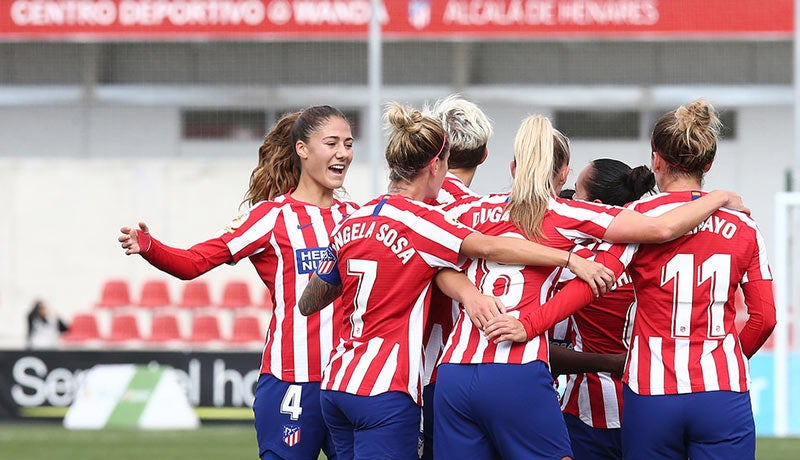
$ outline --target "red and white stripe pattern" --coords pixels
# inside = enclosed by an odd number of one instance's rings
[[[390,391],[405,392],[420,404],[423,366],[423,332],[426,324],[432,279],[441,267],[460,269],[465,260],[459,254],[462,240],[474,230],[447,219],[439,209],[395,194],[371,201],[340,224],[331,235],[331,248],[336,254],[343,287],[344,324],[340,331],[338,344],[324,373],[322,388],[365,396],[375,395]]]
[[[448,205],[461,200],[472,197],[476,198],[480,196],[467,187],[459,177],[449,172],[445,176],[444,180],[437,197],[437,203],[440,205]]]
[[[629,246],[622,258],[633,257],[628,268],[633,279],[637,299],[629,354],[623,379],[635,393],[646,395],[680,394],[720,390],[743,392],[749,390],[749,367],[741,349],[734,321],[736,315],[734,297],[736,287],[749,281],[772,279],[766,256],[766,249],[762,236],[751,218],[743,213],[720,209],[694,230],[671,242],[658,245]],[[660,215],[700,194],[686,191],[662,194],[633,203],[631,207],[648,215]]]
[[[627,349],[623,340],[627,314],[635,299],[634,288],[626,271],[618,279],[612,290],[572,316],[572,334],[575,351],[608,354],[625,353]],[[562,400],[562,410],[578,418],[588,425],[600,429],[620,428],[622,409],[622,382],[620,377],[614,376],[607,372],[568,375],[566,388]]]
[[[446,296],[434,286],[430,303],[430,312],[423,340],[425,351],[425,365],[423,385],[435,382],[437,377],[437,364],[442,354],[445,342],[453,328],[459,313],[458,303]],[[476,198],[480,196],[468,188],[458,176],[448,172],[445,177],[437,198],[437,204],[443,207],[462,200]]]
[[[562,276],[570,273],[559,267],[526,267],[493,263],[481,260],[473,260],[466,273],[484,294],[498,296],[512,316],[519,316],[518,308],[523,305],[541,305],[553,295]],[[525,343],[502,343],[497,345],[488,341],[480,330],[476,328],[462,308],[454,328],[445,346],[445,350],[440,362],[461,364],[494,363],[524,364],[538,359],[548,364],[549,353],[546,334],[533,338]],[[541,228],[549,246],[570,251],[575,245],[574,238],[599,240],[615,215],[622,209],[553,198],[550,202]],[[508,194],[496,194],[455,203],[446,209],[449,215],[485,234],[523,238],[521,231],[510,222],[506,210]]]
[[[339,302],[334,302],[334,306],[323,309],[318,315],[303,316],[296,305],[323,253],[327,250],[330,233],[336,225],[358,208],[354,203],[335,201],[331,208],[321,208],[295,200],[287,194],[270,201],[257,203],[240,219],[221,236],[230,249],[234,263],[248,256],[271,293],[274,310],[269,326],[261,364],[261,373],[268,373],[281,380],[292,382],[321,382],[323,368],[327,363],[341,324],[341,311]]]

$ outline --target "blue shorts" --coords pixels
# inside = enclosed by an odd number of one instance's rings
[[[317,460],[321,449],[330,459],[334,452],[333,445],[320,408],[320,382],[293,383],[280,380],[269,374],[262,374],[257,384],[253,406],[255,417],[255,427],[259,450],[259,457],[264,457],[268,452],[286,460],[292,459]]]
[[[573,454],[573,460],[617,460],[622,459],[621,428],[606,429],[596,428],[588,425],[578,418],[570,414],[564,413],[564,419],[569,433]]]
[[[623,392],[624,401],[622,431],[623,458],[642,458],[706,460],[719,459],[733,460],[740,459],[754,460],[756,442],[754,422],[749,392],[714,391],[675,395],[661,395],[657,396],[637,395],[625,384]]]
[[[394,391],[372,396],[360,396],[338,391],[322,390],[321,395],[322,410],[334,443],[338,460],[373,460],[377,459],[394,460],[419,460],[421,409],[408,394]]]
[[[423,425],[422,429],[423,439],[423,451],[421,460],[433,460],[433,455],[434,403],[434,399],[436,382],[431,382],[423,388]]]
[[[436,416],[434,423],[434,453],[437,460],[458,459],[559,459],[572,456],[566,425],[559,406],[557,394],[552,385],[552,377],[546,365],[539,360],[526,364],[443,364],[439,366],[436,392],[434,397]]]

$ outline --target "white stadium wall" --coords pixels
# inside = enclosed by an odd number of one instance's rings
[[[125,257],[116,240],[121,226],[146,221],[158,239],[182,248],[211,237],[237,215],[255,159],[258,141],[192,142],[180,141],[178,109],[166,107],[108,107],[90,110],[67,107],[3,107],[0,111],[0,155],[0,318],[0,347],[23,347],[27,312],[35,298],[43,298],[63,317],[92,308],[104,280],[121,277],[132,281],[132,296],[146,278],[169,278],[174,297],[180,284],[136,257]],[[773,196],[784,188],[784,171],[792,165],[792,115],[790,107],[738,107],[738,138],[720,144],[717,161],[707,179],[706,189],[725,188],[739,191],[752,210],[772,250]],[[509,165],[515,133],[521,119],[529,113],[547,113],[551,109],[504,102],[478,101],[495,123],[496,133],[489,146],[491,155],[475,177],[474,189],[480,193],[507,190],[510,184]],[[633,165],[649,163],[648,141],[573,141],[572,149],[573,182],[580,168],[593,158],[604,156],[616,157]],[[362,202],[370,197],[371,173],[367,162],[366,141],[356,142],[356,160],[345,184],[353,200]],[[220,267],[206,275],[213,290],[232,277],[249,280],[254,296],[260,283],[248,261],[233,267]],[[81,117],[91,117],[92,123],[80,123]]]

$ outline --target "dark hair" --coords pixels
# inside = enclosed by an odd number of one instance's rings
[[[562,189],[558,196],[559,197],[563,199],[573,199],[573,195],[575,194],[575,190],[567,188],[568,189]]]
[[[291,188],[297,186],[301,172],[301,163],[296,153],[295,146],[298,141],[308,142],[310,136],[331,118],[337,117],[349,122],[346,117],[339,109],[327,105],[310,107],[300,112],[285,114],[266,135],[263,143],[259,148],[259,163],[251,173],[249,187],[243,202],[252,205],[258,202],[273,199],[288,192]]]
[[[674,174],[681,174],[688,175],[701,179],[705,173],[706,167],[713,162],[716,152],[718,139],[722,125],[713,106],[702,99],[697,99],[686,106],[682,106],[661,116],[657,121],[654,127],[651,139],[652,150],[660,155]]]
[[[602,158],[591,161],[591,173],[586,178],[585,188],[587,201],[599,200],[605,204],[621,206],[638,199],[646,193],[652,192],[656,184],[653,172],[646,166],[639,166],[633,169],[623,162],[614,159]]]

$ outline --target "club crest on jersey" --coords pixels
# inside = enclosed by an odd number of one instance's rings
[[[316,270],[317,274],[322,275],[329,275],[333,271],[336,266],[337,259],[334,253],[326,248],[325,255],[324,253],[323,258],[318,264]]]
[[[283,425],[283,442],[289,446],[293,446],[299,443],[300,441],[301,427],[296,425]]]
[[[247,211],[233,219],[229,225],[224,228],[227,233],[234,233],[236,229],[237,229],[248,219],[249,215],[249,211]]]
[[[295,251],[296,257],[296,266],[299,274],[309,274],[314,273],[320,263],[325,259],[329,249],[326,247],[319,247],[315,248],[298,249]]]

